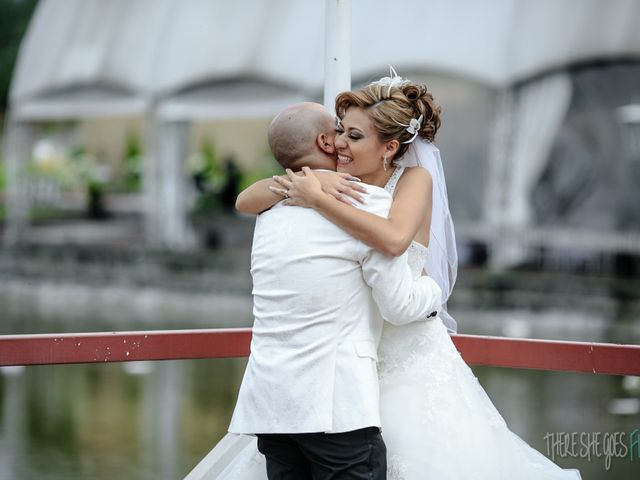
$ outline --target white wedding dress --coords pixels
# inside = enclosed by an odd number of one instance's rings
[[[441,320],[438,316],[434,321],[418,322],[398,327],[385,323],[379,351],[380,402],[383,437],[387,446],[388,480],[573,480],[582,478],[577,470],[563,470],[508,429],[507,425],[488,397],[471,370],[462,359]],[[184,480],[266,480],[265,458],[258,452],[255,437],[227,434]],[[414,275],[421,276],[427,252],[423,245],[413,242],[408,249],[408,261]],[[392,193],[404,168],[398,167],[385,187]]]

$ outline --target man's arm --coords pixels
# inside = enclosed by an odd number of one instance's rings
[[[398,256],[386,255],[360,242],[357,255],[362,267],[364,280],[372,289],[373,298],[377,304],[384,319],[395,325],[401,325],[415,321],[431,319],[435,318],[441,309],[441,290],[434,280],[426,276],[414,280],[413,275],[407,261],[408,252]],[[391,196],[384,190],[368,186],[369,193],[366,205],[360,208],[378,216],[387,216],[391,205]]]
[[[394,325],[402,325],[410,322],[435,318],[441,309],[441,290],[434,280],[427,276],[423,276],[414,280],[413,276],[407,261],[407,252],[399,257],[395,257],[384,255],[370,248],[361,260],[363,274],[365,281],[372,289],[373,297],[380,310],[383,318]]]

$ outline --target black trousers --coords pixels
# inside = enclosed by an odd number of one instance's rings
[[[375,426],[348,432],[331,434],[323,433],[288,434],[258,434],[258,450],[266,456],[267,476],[270,480],[386,480],[386,448],[379,429]]]

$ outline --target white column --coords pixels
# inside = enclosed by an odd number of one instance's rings
[[[7,223],[5,235],[3,240],[6,245],[13,245],[19,243],[28,224],[29,212],[31,205],[28,189],[28,165],[31,158],[36,130],[34,125],[11,118],[10,117],[6,127],[4,150],[6,165],[6,180],[7,184],[6,193]]]
[[[144,207],[144,233],[146,243],[151,246],[158,246],[160,243],[161,207],[160,198],[160,158],[161,148],[159,144],[160,133],[159,128],[160,123],[152,112],[146,115],[145,136],[145,143],[143,156],[142,175],[142,187]]]
[[[162,246],[178,250],[188,248],[194,245],[195,241],[194,234],[188,219],[186,196],[188,179],[185,170],[185,160],[187,153],[187,146],[189,134],[189,123],[185,121],[168,121],[163,123],[160,129],[160,138],[158,143],[160,147],[159,157],[160,161],[160,200],[161,204],[160,233]]]
[[[176,121],[162,120],[153,109],[147,117],[147,126],[144,165],[143,187],[145,206],[145,235],[147,243],[152,246],[178,250],[190,248],[195,245],[195,235],[188,219],[187,203],[188,179],[184,168],[189,136],[190,126],[187,121]]]
[[[326,0],[325,17],[325,73],[324,96],[324,105],[330,112],[334,113],[334,101],[338,93],[351,89],[351,0]]]

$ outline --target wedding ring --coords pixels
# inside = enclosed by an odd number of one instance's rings
[[[288,190],[285,190],[283,191],[285,198],[290,198],[289,195]]]

